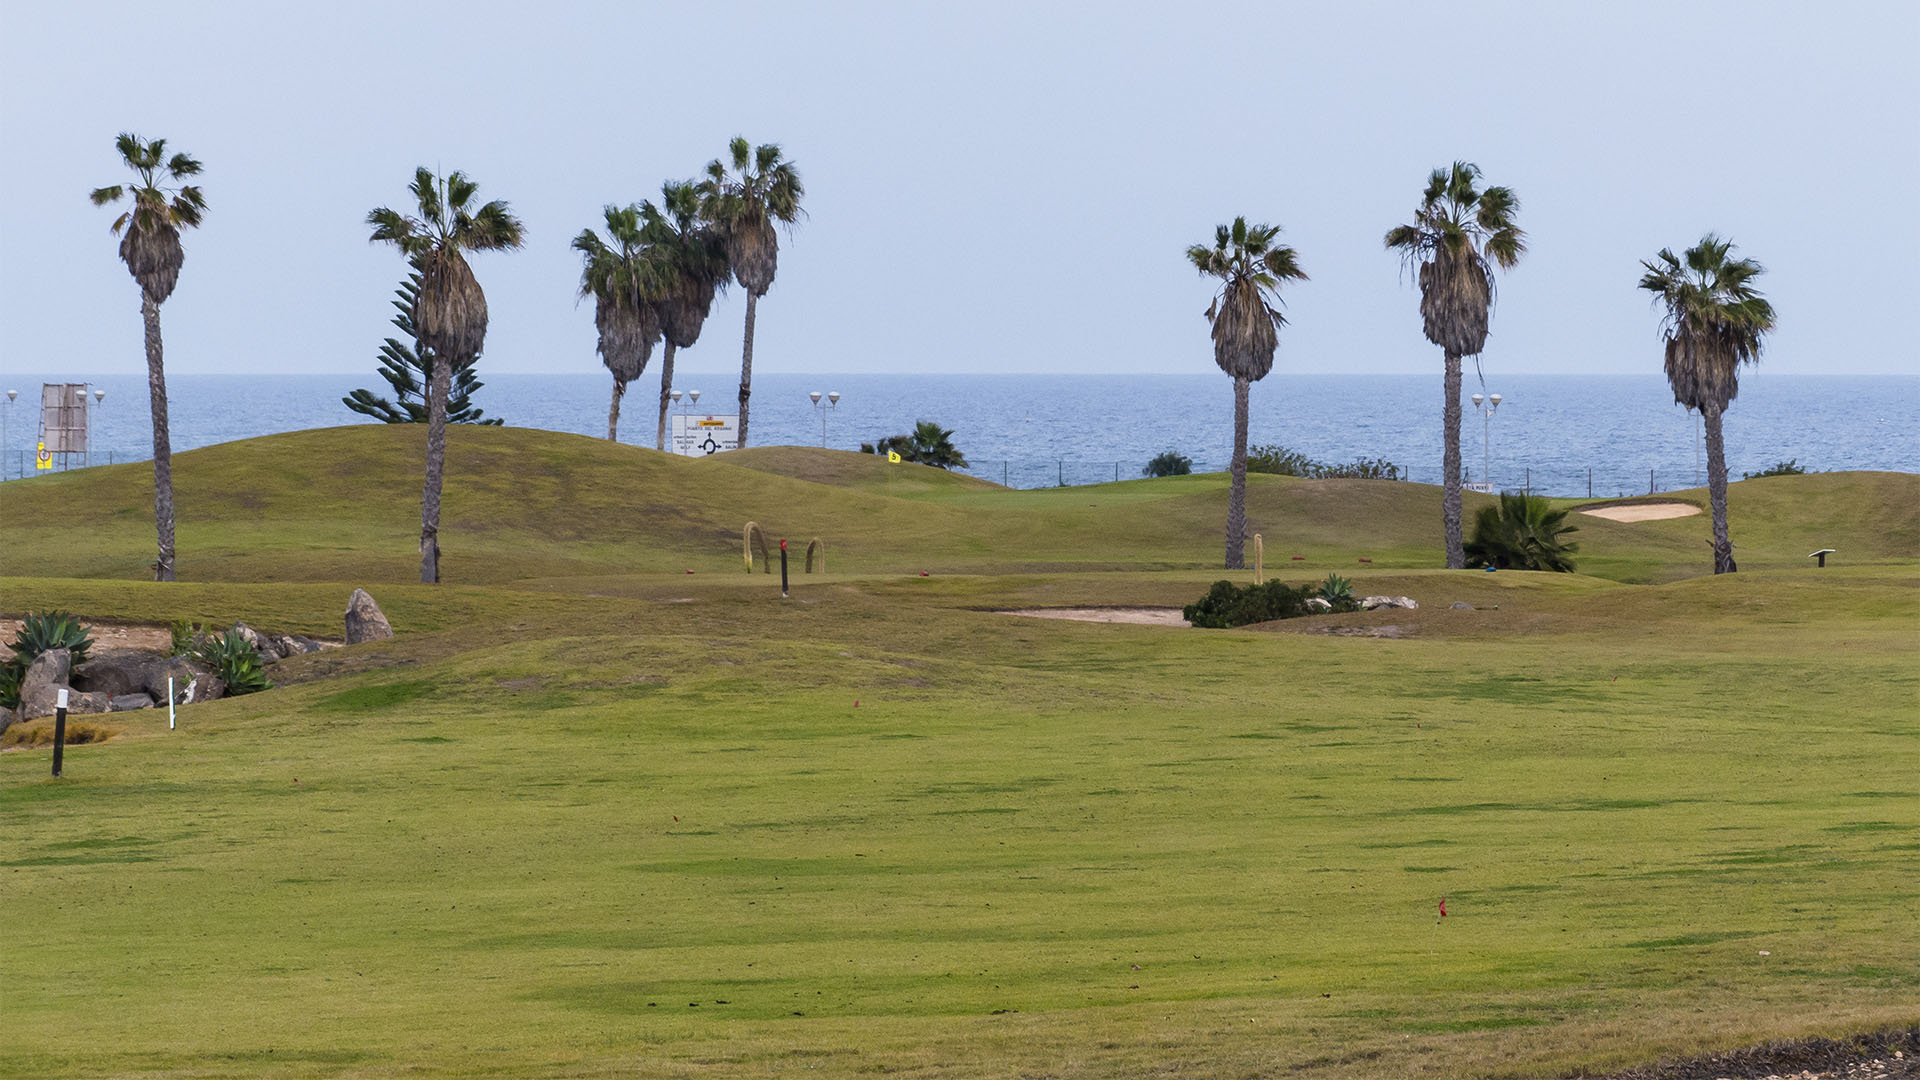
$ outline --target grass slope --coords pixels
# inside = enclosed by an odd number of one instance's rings
[[[1583,519],[1581,537],[1614,577],[1433,571],[1434,494],[1411,484],[1257,480],[1272,566],[1301,578],[1353,566],[1364,590],[1413,594],[1423,607],[1213,632],[1023,620],[989,610],[1007,606],[1186,602],[1211,580],[1224,492],[1205,476],[1020,493],[935,478],[889,498],[866,465],[791,449],[755,453],[771,471],[508,430],[456,434],[448,502],[459,583],[377,587],[399,637],[281,664],[274,692],[185,708],[177,732],[157,713],[114,714],[115,739],[71,749],[59,783],[44,749],[0,753],[0,881],[12,912],[0,963],[9,1030],[0,1076],[321,1076],[1143,1075],[1530,1076],[1607,1068],[1762,1040],[1920,1023],[1920,784],[1920,572],[1911,551],[1912,477],[1823,476],[1735,486],[1741,575],[1681,579],[1694,534]],[[413,434],[378,428],[306,433],[180,455],[198,506],[196,582],[130,581],[151,539],[135,473],[108,470],[0,487],[0,612],[58,606],[125,620],[192,618],[322,633],[337,628],[347,582],[411,576]],[[857,537],[826,579],[797,577],[793,600],[739,571],[736,520],[752,514]],[[1807,518],[1843,510],[1860,560],[1815,572],[1785,560]],[[32,521],[65,507],[70,538]]]

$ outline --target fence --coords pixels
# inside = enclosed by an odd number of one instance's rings
[[[39,470],[35,468],[36,449],[19,449],[10,455],[0,455],[0,481],[28,478],[38,475],[97,465],[109,465],[117,463],[114,451],[87,451],[54,456],[52,470]]]
[[[1493,490],[1570,497],[1612,498],[1651,494],[1706,486],[1704,471],[1684,462],[1644,462],[1600,465],[1555,464],[1539,466],[1523,465],[1495,469],[1491,476]],[[1057,459],[974,460],[961,472],[1018,489],[1094,485],[1142,478],[1145,460],[1133,461]],[[1438,465],[1421,467],[1398,466],[1397,480],[1440,486],[1442,469]],[[1193,473],[1226,472],[1228,461],[1192,462]],[[1462,481],[1482,484],[1486,480],[1469,467]]]

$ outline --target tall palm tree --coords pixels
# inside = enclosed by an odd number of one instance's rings
[[[1667,248],[1646,262],[1639,287],[1655,294],[1664,310],[1665,370],[1677,403],[1700,412],[1705,428],[1715,574],[1736,571],[1728,529],[1726,497],[1727,476],[1721,415],[1737,394],[1739,366],[1759,362],[1764,336],[1775,327],[1775,311],[1754,287],[1754,281],[1765,269],[1753,259],[1732,259],[1733,244],[1710,233],[1679,259]]]
[[[365,221],[372,229],[369,242],[394,244],[422,276],[412,315],[419,341],[430,357],[426,474],[422,508],[421,582],[438,583],[440,550],[437,540],[444,464],[447,411],[453,367],[470,366],[483,350],[488,320],[485,296],[466,259],[465,252],[518,249],[524,244],[524,226],[503,200],[474,206],[477,184],[458,170],[443,178],[425,167],[418,167],[409,189],[416,201],[418,216],[408,216],[383,206],[370,211]]]
[[[571,243],[584,256],[580,296],[594,298],[599,353],[614,379],[607,438],[616,442],[621,402],[628,383],[640,377],[661,334],[661,321],[656,302],[660,295],[661,273],[656,264],[657,259],[644,238],[641,209],[633,204],[624,208],[608,205],[603,212],[610,243],[590,229],[583,230]]]
[[[1205,313],[1210,324],[1216,362],[1234,381],[1235,415],[1230,498],[1225,549],[1225,568],[1236,569],[1243,566],[1248,418],[1250,384],[1270,373],[1278,341],[1278,328],[1287,324],[1279,309],[1281,284],[1288,280],[1307,280],[1293,248],[1274,243],[1281,227],[1273,225],[1248,225],[1244,217],[1236,217],[1232,224],[1218,226],[1214,246],[1196,245],[1187,248],[1187,258],[1200,274],[1221,280],[1221,290]]]
[[[776,143],[753,147],[741,136],[730,141],[731,172],[720,159],[710,163],[707,170],[708,215],[724,236],[732,275],[747,292],[741,383],[739,393],[739,426],[737,447],[747,446],[754,331],[757,301],[772,285],[776,270],[778,246],[774,220],[790,225],[799,218],[804,189],[794,164],[783,160],[781,148]]]
[[[114,144],[125,164],[139,176],[133,186],[115,185],[94,189],[90,198],[96,207],[116,202],[131,194],[131,206],[112,223],[111,232],[121,237],[118,253],[141,288],[146,358],[148,368],[154,451],[155,503],[158,555],[154,565],[155,581],[175,581],[175,532],[167,398],[159,309],[175,289],[184,258],[180,229],[199,226],[207,207],[198,185],[169,186],[202,172],[201,162],[181,152],[167,158],[164,139],[145,141],[135,134],[121,133]]]
[[[725,287],[731,273],[725,240],[719,230],[704,221],[705,197],[702,186],[691,181],[664,182],[660,207],[645,201],[640,207],[645,233],[663,271],[662,298],[657,306],[664,338],[656,445],[658,449],[666,449],[667,422],[676,351],[696,344],[717,293]]]
[[[1519,205],[1513,192],[1505,187],[1476,188],[1481,171],[1471,163],[1456,161],[1450,168],[1433,170],[1412,224],[1396,226],[1385,235],[1385,247],[1400,252],[1407,267],[1417,265],[1425,336],[1445,352],[1443,429],[1443,505],[1447,566],[1456,570],[1465,566],[1461,517],[1460,390],[1463,357],[1480,355],[1487,337],[1494,290],[1493,266],[1511,270],[1526,251],[1525,234],[1513,221]]]

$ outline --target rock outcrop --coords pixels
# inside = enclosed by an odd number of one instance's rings
[[[393,631],[383,612],[371,596],[363,589],[355,589],[351,595],[345,617],[345,638],[348,645],[393,638]]]
[[[111,694],[74,691],[68,683],[72,667],[71,652],[65,649],[51,649],[35,658],[25,672],[21,682],[19,717],[26,720],[55,714],[60,690],[68,690],[67,710],[69,715],[107,712],[110,707]]]

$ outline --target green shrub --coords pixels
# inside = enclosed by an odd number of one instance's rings
[[[1192,474],[1192,462],[1190,458],[1170,449],[1152,458],[1143,469],[1142,474],[1147,477],[1161,477]]]
[[[1312,586],[1291,587],[1277,580],[1242,588],[1225,579],[1214,583],[1207,595],[1183,610],[1184,617],[1195,627],[1228,628],[1280,619],[1299,617],[1310,613],[1305,602],[1316,594]]]
[[[1328,578],[1319,586],[1317,596],[1329,604],[1333,612],[1347,612],[1358,611],[1360,606],[1353,593],[1351,580],[1341,577],[1336,574],[1329,574]]]
[[[1578,551],[1578,544],[1561,539],[1578,529],[1565,523],[1568,511],[1551,509],[1547,499],[1539,496],[1502,493],[1498,506],[1484,507],[1476,514],[1473,535],[1464,547],[1467,566],[1544,571],[1571,572],[1576,568],[1572,554]]]
[[[40,654],[56,649],[69,649],[75,667],[85,660],[94,640],[75,615],[60,611],[26,614],[20,631],[8,646],[14,654],[0,663],[0,707],[11,708],[19,705],[19,689],[27,669]]]
[[[1320,479],[1397,479],[1401,473],[1396,465],[1384,459],[1361,458],[1349,463],[1332,464],[1316,461],[1297,451],[1275,445],[1249,447],[1247,467],[1249,472]]]
[[[208,631],[200,625],[183,620],[176,620],[170,624],[170,640],[169,656],[191,656],[208,635]]]
[[[1808,472],[1807,468],[1798,465],[1797,459],[1791,459],[1774,464],[1766,469],[1756,472],[1743,473],[1741,478],[1746,479],[1791,475],[1803,475]]]
[[[230,629],[223,635],[203,638],[193,649],[192,655],[207,666],[225,683],[227,696],[236,696],[269,689],[272,685],[265,676],[263,663],[256,649],[234,629]]]
[[[885,455],[890,452],[898,452],[904,461],[946,469],[967,468],[968,464],[964,456],[951,442],[952,430],[941,428],[935,421],[918,421],[912,433],[884,437],[876,443],[861,443],[861,452]]]

